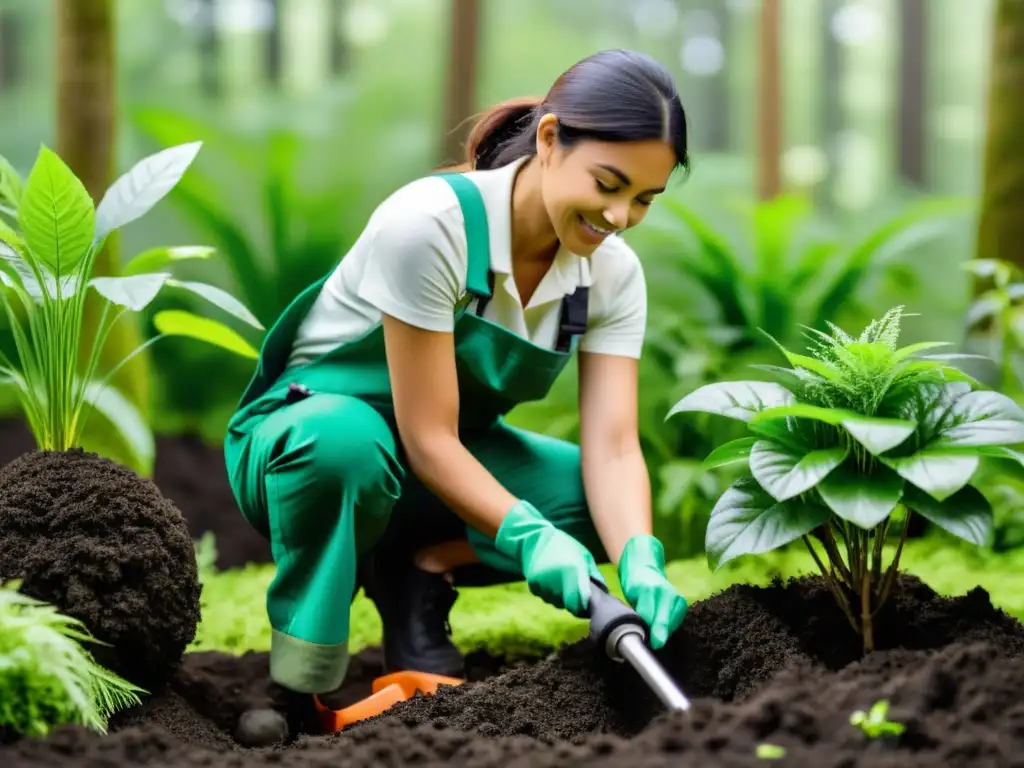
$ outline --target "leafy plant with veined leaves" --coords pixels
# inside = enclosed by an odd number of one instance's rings
[[[97,409],[119,430],[140,466],[150,468],[154,453],[152,432],[133,405],[108,382],[123,364],[163,337],[181,336],[203,341],[240,355],[255,359],[258,353],[238,332],[215,320],[179,310],[158,313],[154,320],[159,333],[139,346],[100,380],[97,370],[101,352],[112,327],[128,312],[142,311],[165,288],[182,290],[200,297],[251,326],[262,330],[261,324],[245,306],[223,290],[205,283],[176,280],[164,268],[177,260],[209,258],[213,249],[201,247],[159,247],[144,251],[129,261],[120,277],[92,277],[93,264],[110,233],[144,216],[175,186],[199,152],[200,142],[172,147],[145,158],[114,182],[96,207],[81,181],[55,153],[43,145],[26,179],[13,175],[9,162],[1,165],[0,197],[10,224],[0,217],[0,281],[3,285],[3,303],[17,352],[17,362],[0,352],[0,376],[15,386],[26,419],[40,449],[67,450],[77,446],[88,414]],[[95,338],[83,338],[83,314],[88,289],[94,290],[105,299]],[[83,347],[87,352],[84,366],[78,364]]]
[[[1010,447],[1024,441],[1024,411],[1006,395],[976,388],[976,382],[951,364],[959,355],[924,354],[945,343],[927,342],[898,347],[903,310],[897,306],[855,338],[830,323],[831,334],[811,330],[808,356],[778,346],[791,366],[756,366],[774,376],[776,381],[736,381],[705,385],[684,397],[668,413],[706,412],[745,422],[750,435],[722,444],[704,460],[709,468],[743,461],[750,469],[721,496],[712,511],[704,540],[709,565],[714,571],[736,557],[767,552],[802,538],[853,630],[861,635],[865,652],[874,649],[873,620],[892,592],[912,513],[918,514],[955,536],[982,546],[992,533],[993,507],[971,481],[983,456],[1022,462],[1024,455]],[[899,513],[903,516],[902,533],[889,565],[882,562],[890,527]],[[812,535],[825,549],[823,559],[812,542]]]

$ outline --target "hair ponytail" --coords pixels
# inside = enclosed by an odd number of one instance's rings
[[[521,97],[507,100],[491,107],[478,118],[467,139],[465,162],[473,169],[485,170],[500,167],[519,158],[534,153],[534,132],[528,129],[539,119],[538,108],[544,101],[540,97]]]

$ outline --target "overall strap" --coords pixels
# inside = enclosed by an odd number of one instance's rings
[[[467,291],[478,298],[481,304],[489,300],[493,292],[494,277],[490,267],[490,252],[489,231],[486,210],[483,199],[477,186],[463,175],[456,173],[442,173],[437,175],[448,183],[453,189],[458,199],[464,217],[467,246],[468,269],[467,274]]]
[[[589,302],[589,286],[578,286],[573,293],[564,297],[562,302],[559,326],[555,349],[560,352],[569,352],[572,347],[573,338],[584,334],[587,329]]]

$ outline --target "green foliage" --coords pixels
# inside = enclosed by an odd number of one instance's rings
[[[57,155],[44,146],[24,183],[4,164],[0,192],[20,231],[0,218],[0,280],[4,289],[4,307],[17,350],[17,365],[0,353],[0,374],[15,386],[26,418],[40,449],[65,450],[77,446],[89,412],[98,411],[112,424],[131,449],[135,469],[149,475],[155,454],[150,427],[126,398],[108,383],[119,368],[160,338],[171,335],[195,338],[252,359],[257,353],[233,330],[215,321],[186,312],[164,313],[156,319],[160,335],[139,346],[101,380],[96,377],[99,358],[112,328],[127,311],[137,312],[148,306],[163,288],[175,288],[200,297],[223,311],[257,328],[262,327],[246,307],[224,291],[203,283],[173,279],[169,272],[159,271],[176,260],[209,256],[208,248],[159,248],[146,251],[128,264],[126,275],[119,277],[92,277],[93,264],[110,233],[144,216],[175,186],[196,156],[199,143],[172,147],[142,160],[113,183],[96,208],[80,180]],[[83,338],[83,312],[89,287],[106,299],[95,338]],[[90,352],[83,370],[78,370],[82,345]]]
[[[98,665],[80,643],[96,641],[80,622],[62,615],[54,607],[26,596],[10,588],[0,588],[0,728],[25,737],[46,736],[55,726],[77,724],[105,733],[109,717],[117,711],[141,703],[138,694],[143,691]]]
[[[996,259],[975,259],[965,263],[962,267],[976,279],[979,292],[966,312],[965,323],[968,341],[995,361],[996,376],[987,384],[1020,402],[1024,397],[1024,291],[1024,275],[1014,263]],[[983,465],[975,479],[976,486],[983,491],[993,506],[995,518],[992,545],[997,552],[1024,546],[1024,472],[1020,466],[999,462]]]
[[[922,245],[944,236],[963,223],[957,216],[971,210],[964,200],[931,199],[908,206],[867,232],[851,232],[830,224],[816,213],[806,197],[781,196],[739,208],[738,228],[747,233],[747,239],[736,242],[680,200],[668,197],[658,203],[665,209],[643,225],[653,230],[643,241],[651,243],[674,243],[677,257],[655,270],[660,274],[671,270],[693,279],[712,304],[717,323],[735,331],[738,345],[762,345],[761,331],[787,342],[799,324],[821,329],[859,296],[868,279]],[[680,279],[667,276],[677,286]]]
[[[1024,361],[1021,356],[1024,344],[1024,275],[1016,265],[1006,261],[991,259],[974,259],[965,263],[962,267],[980,281],[990,281],[991,285],[982,290],[969,307],[965,320],[968,333],[972,335],[983,335],[991,346],[989,353],[998,363],[1000,377],[997,386],[1001,391],[1019,396],[1024,382]]]
[[[225,174],[196,168],[178,184],[168,200],[213,240],[223,254],[242,297],[264,324],[271,325],[297,294],[336,265],[361,229],[363,210],[353,211],[353,202],[360,199],[361,180],[344,174],[334,178],[326,189],[312,190],[302,183],[298,170],[301,160],[310,155],[309,135],[299,129],[283,126],[272,127],[255,140],[249,135],[223,131],[214,124],[167,110],[150,109],[137,111],[133,119],[140,132],[163,147],[202,139],[216,147],[219,160],[230,160],[229,168],[234,176],[241,170],[257,169],[256,178],[247,178],[244,194],[258,193],[252,204],[257,216],[250,220],[239,209],[238,198],[228,187]]]
[[[984,456],[1022,462],[1024,455],[1008,447],[1024,441],[1024,410],[1004,394],[972,388],[972,379],[948,363],[959,356],[924,354],[944,343],[928,342],[898,348],[902,311],[900,306],[873,323],[856,339],[833,325],[831,335],[809,329],[810,355],[796,354],[778,345],[791,367],[758,366],[780,380],[732,382],[705,385],[680,400],[667,415],[703,411],[743,422],[751,434],[720,447],[707,458],[710,465],[743,464],[751,472],[735,481],[713,508],[705,539],[708,563],[713,570],[742,555],[760,554],[803,538],[854,630],[862,634],[866,651],[873,647],[872,619],[891,592],[911,513],[918,513],[948,533],[979,546],[988,542],[993,528],[991,503],[970,482]],[[903,535],[890,566],[883,573],[882,554],[892,517],[904,513]],[[823,544],[829,568],[819,559],[809,537],[813,534]],[[845,543],[845,560],[837,541]]]

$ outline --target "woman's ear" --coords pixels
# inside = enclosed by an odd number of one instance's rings
[[[557,129],[558,121],[556,116],[552,113],[547,113],[541,119],[538,124],[536,136],[536,150],[538,158],[542,165],[547,165],[551,158],[557,148]]]

